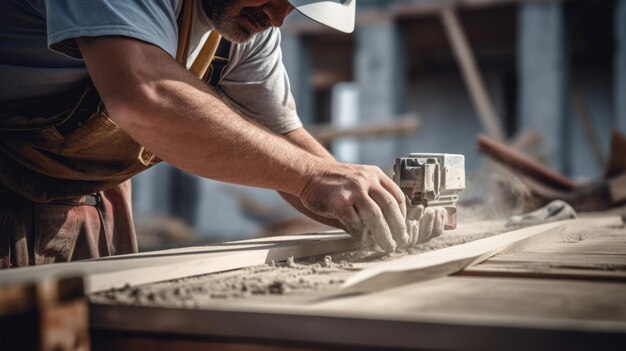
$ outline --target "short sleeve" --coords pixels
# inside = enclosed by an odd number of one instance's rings
[[[303,126],[297,114],[295,102],[290,90],[289,81],[286,70],[282,62],[282,55],[280,47],[280,31],[276,28],[272,28],[256,36],[250,43],[243,45],[234,45],[229,64],[225,71],[225,75],[219,86],[221,91],[248,117],[263,125],[275,133],[283,134]]]
[[[173,57],[176,55],[177,37],[176,9],[180,0],[162,0],[156,1],[132,0],[46,0],[46,7],[48,44],[51,49],[74,58],[82,58],[74,39],[83,36],[125,36],[144,41],[160,47]]]

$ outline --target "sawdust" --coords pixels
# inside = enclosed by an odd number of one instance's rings
[[[541,201],[533,194],[525,183],[513,172],[493,162],[489,162],[467,175],[466,188],[463,192],[461,199],[457,205],[459,222],[464,223],[475,221],[503,219],[537,209],[541,205]]]
[[[461,244],[489,237],[500,233],[504,230],[495,230],[486,232],[464,235],[443,235],[423,244],[419,244],[407,249],[397,249],[396,251],[389,253],[377,251],[351,251],[335,253],[330,255],[332,260],[341,262],[360,263],[382,261],[387,261],[401,258],[408,255],[413,255],[444,248]],[[304,259],[303,262],[316,262],[320,257],[313,257],[308,259]]]
[[[317,296],[321,292],[336,289],[344,282],[344,278],[353,272],[352,264],[345,261],[335,263],[329,255],[316,262],[304,264],[297,262],[291,256],[287,261],[277,263],[272,261],[268,264],[248,267],[237,270],[192,277],[159,283],[133,287],[128,285],[120,289],[114,289],[90,296],[90,300],[95,303],[108,303],[132,305],[151,305],[181,307],[196,307],[207,303],[211,300],[220,300],[262,298],[277,296],[297,296],[301,298],[313,295]]]
[[[127,286],[90,295],[90,299],[93,303],[194,308],[229,301],[253,301],[279,299],[293,302],[313,300],[325,294],[339,291],[345,279],[359,270],[358,264],[397,259],[407,255],[417,254],[456,245],[491,236],[503,231],[503,226],[493,226],[493,230],[484,230],[471,234],[447,233],[426,243],[417,245],[407,250],[398,250],[392,253],[356,250],[296,260],[292,257],[282,262],[273,262],[263,265],[253,266],[236,270],[191,277],[165,282],[135,286]]]

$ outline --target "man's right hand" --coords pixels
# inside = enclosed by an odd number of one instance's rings
[[[378,167],[352,164],[344,164],[330,161],[324,163],[312,172],[311,178],[302,191],[300,198],[305,207],[316,214],[330,218],[335,218],[344,225],[345,230],[364,246],[371,247],[378,247],[387,252],[393,251],[398,247],[406,247],[410,240],[405,223],[406,217],[406,207],[403,193],[392,180],[385,175]]]

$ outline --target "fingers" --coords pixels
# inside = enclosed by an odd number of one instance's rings
[[[422,205],[410,205],[407,210],[407,214],[406,219],[408,220],[419,221],[422,217],[424,213],[424,206]]]
[[[419,227],[420,225],[417,243],[418,244],[426,242],[429,240],[433,229],[435,217],[435,213],[434,209],[429,207],[430,208],[426,208],[424,214],[422,218],[419,222]]]
[[[398,186],[396,183],[395,183],[388,177],[378,167],[377,169],[379,173],[380,183],[384,189],[388,191],[394,198],[398,205],[401,213],[404,219],[406,219],[407,215],[406,201],[405,200],[406,196]]]
[[[424,209],[424,206],[415,206],[415,208],[409,208],[409,218],[406,222],[407,227],[410,237],[409,246],[414,246],[428,241],[439,236],[443,233],[447,217],[447,212],[445,208],[441,207],[431,207]],[[423,212],[423,216],[419,214]]]
[[[360,237],[363,233],[364,229],[363,223],[361,221],[356,210],[353,206],[342,206],[337,208],[334,217],[342,223],[346,229],[348,233],[352,235],[356,239],[360,239]]]
[[[419,237],[419,227],[420,220],[423,216],[424,212],[424,206],[420,205],[414,206],[409,204],[407,211],[407,219],[406,221],[407,231],[410,237],[408,245],[410,247],[414,246],[417,242]]]
[[[365,226],[366,232],[381,249],[387,252],[391,252],[394,251],[397,245],[393,238],[389,227],[380,208],[373,200],[366,196],[362,201],[358,202],[355,206],[359,217]]]
[[[433,229],[430,236],[429,240],[435,238],[439,236],[443,233],[446,219],[447,211],[442,207],[438,207],[440,208],[435,208],[435,215],[433,223]]]
[[[410,239],[407,230],[405,222],[405,216],[402,215],[401,209],[396,200],[391,194],[384,189],[378,190],[375,188],[370,191],[370,196],[374,201],[384,216],[384,217],[380,219],[385,221],[391,233],[393,239],[398,247],[404,247],[408,244]]]
[[[406,224],[408,233],[409,233],[410,239],[408,246],[412,247],[416,245],[419,237],[419,231],[420,225],[418,220],[407,220]]]
[[[372,243],[371,235],[366,229],[365,225],[361,220],[354,206],[350,205],[346,205],[342,206],[337,206],[333,217],[340,221],[342,223],[346,230],[359,244],[362,248],[370,247]]]

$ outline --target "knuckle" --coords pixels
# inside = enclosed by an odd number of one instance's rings
[[[331,197],[329,201],[337,206],[342,206],[347,204],[350,203],[350,196],[347,192],[343,191],[335,193],[332,197]]]

